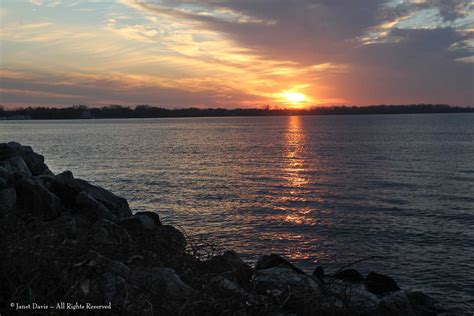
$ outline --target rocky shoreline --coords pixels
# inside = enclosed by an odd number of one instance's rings
[[[421,292],[402,290],[393,278],[374,272],[364,276],[354,269],[345,269],[330,275],[324,273],[323,267],[317,267],[311,275],[304,272],[276,253],[262,256],[253,267],[241,260],[237,253],[230,250],[203,260],[198,256],[181,231],[172,226],[162,223],[157,213],[145,212],[132,213],[126,200],[106,190],[74,177],[69,170],[55,176],[44,162],[44,157],[34,152],[30,147],[11,142],[0,144],[0,202],[2,265],[0,276],[0,315],[26,311],[42,314],[106,313],[125,315],[421,315],[449,315],[434,299]]]

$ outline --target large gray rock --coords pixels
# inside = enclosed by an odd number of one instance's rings
[[[3,161],[1,161],[0,164],[0,178],[7,179],[7,178],[9,174],[10,173],[8,169],[9,165],[9,164]]]
[[[437,315],[447,311],[440,306],[439,302],[427,295],[422,292],[418,291],[405,291],[405,294],[409,301],[416,315],[422,316],[426,316]]]
[[[318,285],[313,278],[305,274],[299,273],[283,265],[280,265],[269,269],[257,270],[254,274],[251,280],[251,285],[257,294],[266,295],[282,298],[291,295],[290,301],[295,302],[300,302],[305,300],[309,297],[314,297],[320,295],[320,290]]]
[[[56,176],[42,176],[41,178],[49,189],[61,198],[66,207],[71,208],[75,207],[76,196],[82,192],[86,192],[92,198],[107,208],[112,214],[118,218],[123,218],[133,215],[129,207],[127,200],[118,196],[107,190],[91,184],[86,181],[79,179],[75,179],[70,172],[65,172]]]
[[[8,186],[7,179],[0,177],[0,189],[6,188]]]
[[[124,218],[120,221],[120,225],[128,229],[141,231],[146,230],[154,230],[161,225],[161,222],[155,218],[143,212]],[[153,213],[157,216],[157,214]]]
[[[79,179],[73,179],[72,182],[74,186],[86,192],[92,196],[96,200],[103,204],[112,213],[119,218],[123,218],[132,215],[130,208],[126,199],[119,197],[111,192],[105,189],[91,184],[86,181]]]
[[[13,211],[16,205],[16,192],[14,188],[10,187],[6,188],[0,189],[0,214],[3,215],[12,211]]]
[[[15,189],[17,197],[17,204],[18,208],[35,216],[43,218],[45,220],[50,220],[59,217],[63,209],[62,204],[59,198],[45,188],[41,181],[31,178],[22,178],[16,182]]]
[[[413,309],[411,303],[406,295],[402,290],[397,292],[393,292],[381,298],[377,307],[376,311],[377,315],[388,315],[386,316],[396,315],[413,316],[417,315]]]
[[[10,167],[11,172],[15,172],[19,173],[28,177],[32,177],[32,173],[25,162],[22,157],[18,156],[12,156],[7,161]]]
[[[341,309],[350,312],[368,313],[376,308],[379,301],[378,297],[372,293],[368,292],[363,285],[341,280],[327,278],[325,287],[327,296],[338,298],[342,302]]]
[[[301,274],[304,274],[304,272],[298,268],[296,267],[287,260],[279,255],[275,254],[272,254],[268,255],[264,255],[258,259],[256,263],[255,270],[258,270],[267,269],[281,265],[293,270],[294,271]]]
[[[95,221],[101,219],[106,219],[112,221],[117,221],[117,217],[106,208],[103,204],[98,201],[90,194],[84,191],[82,191],[77,195],[75,199],[76,209],[75,211],[90,218]]]
[[[133,272],[130,279],[141,289],[148,289],[151,297],[153,297],[155,302],[160,306],[162,311],[170,313],[171,312],[176,313],[179,309],[185,303],[189,296],[193,294],[194,290],[182,281],[173,269],[158,267],[148,269],[138,269]]]
[[[249,265],[245,263],[235,251],[226,251],[221,255],[215,256],[211,258],[207,261],[205,263],[209,271],[215,274],[221,274],[225,272],[230,272],[231,276],[228,278],[234,283],[235,283],[241,287],[247,288],[250,284],[250,280],[254,271]]]
[[[401,289],[398,285],[395,280],[388,276],[374,272],[370,272],[367,276],[365,280],[365,285],[368,291],[379,295],[391,292],[399,291]]]
[[[334,274],[333,277],[344,281],[355,283],[363,283],[365,279],[362,274],[360,274],[357,270],[353,269],[345,269]]]
[[[64,215],[46,223],[46,230],[51,234],[58,238],[75,238],[77,234],[78,229],[77,228],[77,223],[75,218],[69,215]]]
[[[179,254],[184,254],[186,249],[187,242],[185,237],[179,230],[174,227],[170,225],[165,225],[157,227],[154,232],[154,243],[162,247],[167,249],[170,253]]]
[[[23,146],[19,144],[14,142],[4,143],[0,144],[0,160],[4,161],[16,156],[20,156],[34,176],[47,174],[52,175],[52,173],[49,169],[44,162],[44,157],[34,152],[30,146]]]

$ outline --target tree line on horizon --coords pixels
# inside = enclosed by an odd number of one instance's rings
[[[151,118],[174,117],[207,117],[230,116],[278,116],[301,115],[350,115],[373,114],[399,114],[422,113],[470,113],[474,112],[474,108],[468,107],[452,106],[444,104],[414,104],[410,105],[383,105],[361,106],[325,106],[313,107],[305,109],[273,109],[268,106],[261,108],[237,108],[233,109],[217,108],[194,108],[196,107],[171,109],[146,105],[139,105],[135,107],[131,107],[120,105],[112,105],[95,108],[84,105],[77,105],[63,108],[43,107],[32,107],[9,109],[0,106],[0,119],[87,119],[94,118],[98,119],[115,118]]]

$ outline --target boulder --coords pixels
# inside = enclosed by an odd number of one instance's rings
[[[22,178],[17,181],[15,188],[17,199],[17,203],[18,208],[35,216],[43,218],[45,220],[50,220],[59,217],[63,208],[60,199],[54,194],[47,190],[43,184],[39,180],[32,178]]]
[[[206,266],[208,270],[215,274],[220,274],[226,272],[230,272],[231,276],[230,279],[234,284],[234,282],[241,287],[248,288],[250,284],[250,280],[254,271],[249,265],[242,261],[239,255],[234,251],[226,251],[221,255],[215,256],[205,262]]]
[[[252,277],[251,282],[251,286],[257,294],[266,295],[283,298],[290,293],[293,301],[298,300],[296,301],[304,300],[308,295],[311,296],[319,295],[320,291],[316,282],[309,276],[305,274],[302,274],[284,265],[280,265],[272,268],[257,270]]]
[[[85,192],[95,200],[99,202],[109,210],[112,214],[118,218],[123,218],[133,215],[126,199],[119,197],[107,190],[97,186],[95,186],[83,180],[74,178],[71,172],[66,171],[56,176],[41,176],[41,178],[45,183],[46,186],[59,197],[68,208],[75,208],[74,202],[78,193]]]
[[[143,216],[141,215],[146,216],[152,219],[156,226],[161,226],[162,224],[158,213],[154,212],[144,211],[139,211],[141,212],[137,212],[133,215]]]
[[[344,281],[355,283],[363,283],[365,279],[357,270],[353,269],[345,269],[334,274],[333,277]]]
[[[312,274],[315,277],[320,280],[323,280],[324,276],[324,270],[322,266],[317,266],[319,267],[316,267]]]
[[[400,287],[398,285],[395,280],[388,276],[374,272],[370,272],[367,276],[365,280],[365,285],[366,289],[370,292],[378,295],[387,293],[392,292],[399,291]]]
[[[396,315],[413,316],[417,315],[413,309],[411,304],[405,293],[401,291],[393,292],[381,298],[376,308],[376,315]]]
[[[140,231],[147,230],[153,230],[157,228],[157,227],[161,225],[158,214],[149,212],[141,212],[131,216],[127,217],[120,220],[120,225],[130,230],[136,230]]]
[[[77,233],[77,226],[76,219],[69,215],[63,215],[51,221],[46,223],[46,229],[51,233],[56,236],[60,238],[75,238]]]
[[[174,270],[169,268],[155,267],[146,269],[144,268],[133,271],[131,275],[131,280],[136,286],[136,290],[140,291],[147,290],[149,294],[148,295],[152,302],[158,305],[163,314],[170,313],[174,313],[182,307],[194,290],[182,281],[180,277],[176,274]]]
[[[342,303],[341,308],[350,314],[357,313],[363,314],[366,313],[370,315],[370,311],[374,310],[379,302],[379,300],[377,296],[367,291],[362,284],[352,283],[332,278],[326,281],[326,294],[330,297],[338,298]]]
[[[153,242],[162,247],[166,248],[170,253],[181,254],[185,254],[186,246],[187,242],[184,236],[179,230],[174,227],[170,225],[165,225],[159,226],[154,230],[154,237]]]
[[[405,294],[411,305],[416,315],[425,316],[437,315],[441,313],[446,312],[435,299],[432,298],[422,292],[418,291],[405,291]]]
[[[2,161],[0,161],[0,178],[6,179],[10,173],[8,169],[8,164],[6,162]]]
[[[256,263],[255,270],[260,270],[267,269],[279,266],[281,265],[293,270],[294,271],[301,274],[305,274],[304,272],[296,267],[288,261],[282,257],[276,254],[272,254],[268,255],[265,255],[259,258]]]
[[[25,162],[22,157],[18,156],[13,156],[11,157],[10,157],[8,161],[7,161],[10,167],[11,172],[15,172],[19,173],[28,177],[30,177],[33,175]]]
[[[16,205],[16,192],[14,188],[11,187],[7,188],[0,189],[0,216],[2,216],[14,210]]]
[[[97,186],[92,185],[86,181],[79,179],[72,180],[74,186],[86,192],[96,200],[105,206],[112,213],[119,218],[127,217],[133,215],[129,207],[127,200],[118,196],[107,190]]]
[[[129,234],[125,230],[125,229],[118,225],[114,222],[106,219],[99,219],[93,224],[92,229],[92,233],[94,242],[98,244],[105,245],[116,245],[122,243],[127,243],[131,242],[131,238]]]
[[[30,146],[23,146],[17,143],[13,142],[0,144],[0,160],[7,160],[12,157],[17,156],[21,157],[27,166],[30,171],[32,175],[51,175],[53,174],[49,169],[44,162],[44,157],[34,152]]]
[[[86,192],[82,191],[76,196],[75,200],[75,204],[77,208],[76,212],[85,216],[95,221],[101,219],[105,219],[113,221],[117,221],[117,217],[108,210],[103,204],[96,200],[93,196]]]
[[[115,306],[119,306],[128,301],[127,296],[130,285],[129,278],[131,273],[129,267],[123,263],[119,261],[110,261],[106,266],[101,274],[99,279],[104,293],[104,302],[111,302]]]

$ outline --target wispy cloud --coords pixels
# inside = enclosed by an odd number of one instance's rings
[[[46,92],[37,100],[68,101],[61,89],[67,89],[71,102],[81,93],[88,93],[83,100],[98,103],[113,102],[130,104],[145,103],[173,106],[188,105],[242,106],[286,103],[280,97],[285,90],[307,94],[306,104],[343,103],[363,104],[374,103],[441,102],[457,104],[473,104],[473,4],[458,0],[374,0],[352,1],[294,0],[213,1],[197,0],[167,0],[147,2],[132,0],[121,0],[117,2],[68,2],[35,0],[28,4],[10,4],[2,8],[2,14],[6,15],[0,33],[3,50],[2,66],[6,77],[0,85],[9,96],[8,103],[12,105],[24,86],[31,98],[31,91]],[[29,74],[38,74],[34,79]]]

